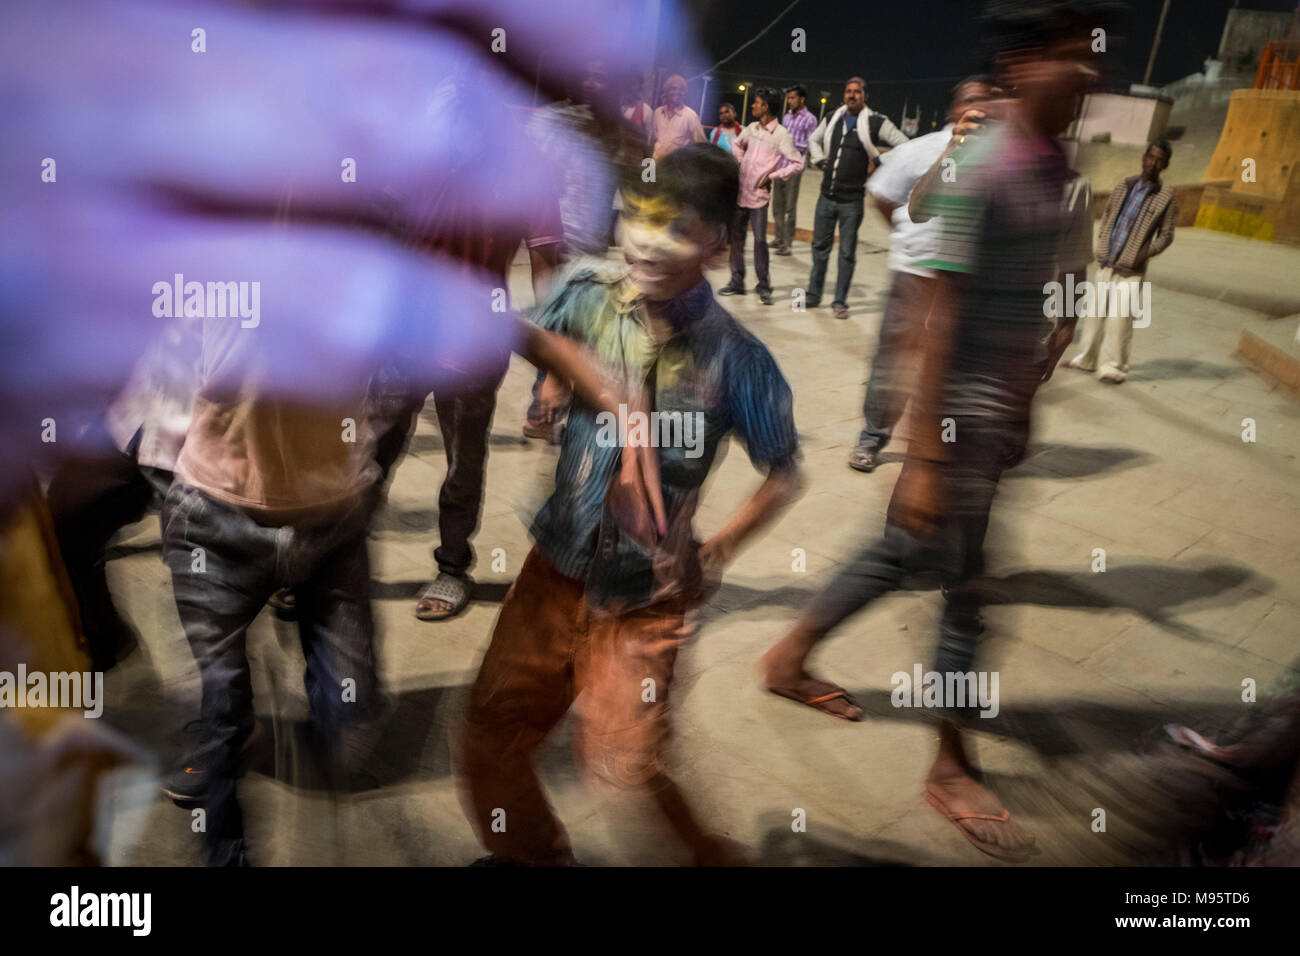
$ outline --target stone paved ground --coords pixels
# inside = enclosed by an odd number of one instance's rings
[[[1157,286],[1152,327],[1135,333],[1132,377],[1118,389],[1064,369],[1039,393],[1031,455],[1003,482],[988,539],[989,569],[997,589],[979,667],[999,671],[1002,714],[977,733],[979,758],[997,789],[1046,850],[1041,862],[1081,862],[1104,837],[1088,832],[1089,817],[1043,813],[1034,791],[1052,788],[1056,766],[1127,749],[1137,735],[1172,718],[1223,727],[1242,712],[1241,680],[1253,677],[1262,696],[1296,683],[1300,666],[1300,403],[1230,357],[1241,329],[1262,316],[1206,298]],[[931,660],[940,597],[913,590],[886,598],[850,622],[813,662],[863,701],[869,719],[848,725],[759,692],[754,663],[828,577],[880,528],[899,460],[866,477],[847,468],[887,281],[884,229],[871,219],[863,232],[849,321],[836,322],[827,309],[792,313],[789,290],[807,280],[808,245],[773,261],[777,304],[765,309],[752,295],[726,303],[771,348],[794,389],[808,482],[803,498],[731,566],[674,684],[676,771],[707,822],[745,845],[754,859],[769,863],[893,862],[976,865],[990,864],[921,800],[921,780],[936,735],[925,716],[889,706],[890,674]],[[298,741],[305,709],[295,631],[264,613],[249,636],[262,737],[243,791],[257,863],[464,864],[481,853],[460,808],[448,746],[505,590],[527,551],[526,519],[546,495],[555,451],[519,437],[531,370],[517,359],[500,393],[478,549],[478,597],[466,614],[447,624],[419,623],[413,616],[414,591],[429,577],[436,536],[436,493],[446,465],[430,403],[372,538],[381,671],[396,704],[376,771],[383,786],[342,801],[325,796],[302,775]],[[198,700],[198,674],[179,630],[151,516],[126,534],[113,553],[109,578],[145,637],[145,647],[108,677],[109,717],[173,760]],[[563,726],[541,754],[544,778],[582,860],[592,864],[681,863],[635,797],[589,789],[579,778]],[[160,796],[116,813],[112,859],[137,864],[198,863],[201,859],[189,815]],[[698,517],[701,533],[714,531],[760,480],[735,446],[711,479]],[[527,302],[527,266],[520,260],[511,281]],[[1214,234],[1193,235],[1213,267]],[[1300,276],[1300,251],[1290,250],[1285,278]],[[807,811],[807,833],[791,830],[793,809]],[[1257,442],[1241,441],[1244,418],[1255,419]],[[1106,573],[1090,570],[1098,547],[1106,551]],[[806,553],[806,572],[791,571],[795,548]],[[491,553],[500,548],[507,570],[492,571]]]

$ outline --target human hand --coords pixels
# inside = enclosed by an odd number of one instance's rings
[[[426,251],[430,241],[469,223],[472,234],[523,233],[563,183],[563,169],[541,160],[524,127],[535,84],[555,94],[582,76],[596,56],[608,63],[639,62],[645,35],[617,6],[594,0],[555,0],[542,16],[515,0],[293,0],[254,5],[145,0],[123,4],[68,0],[49,10],[26,3],[0,7],[0,79],[21,110],[9,118],[0,166],[0,197],[9,227],[0,236],[8,302],[0,342],[0,500],[12,498],[38,459],[61,448],[39,440],[44,419],[68,423],[84,412],[101,413],[161,325],[186,307],[157,298],[179,276],[198,287],[231,283],[250,290],[248,313],[233,332],[251,344],[225,373],[235,380],[255,375],[261,392],[316,403],[342,397],[384,356],[401,353],[432,387],[490,367],[519,342],[518,327],[495,307],[497,280],[474,273],[460,260]],[[509,38],[499,53],[492,47],[498,27]],[[612,116],[618,104],[595,104]]]

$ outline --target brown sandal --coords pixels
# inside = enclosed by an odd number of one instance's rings
[[[781,697],[803,704],[828,715],[847,721],[856,722],[861,719],[862,709],[844,689],[836,687],[833,691],[822,695],[809,697],[790,688],[767,687],[769,692]],[[835,699],[841,699],[858,710],[858,715],[851,717],[831,710],[822,705]],[[809,678],[811,681],[833,687],[829,682],[819,681],[814,678]]]
[[[1007,823],[1011,816],[1010,811],[1004,808],[1000,814],[991,814],[972,812],[953,813],[927,788],[924,795],[927,802],[942,815],[956,826],[960,833],[975,847],[989,856],[1009,862],[1024,862],[1034,854],[1031,850],[1025,849],[1018,852],[987,843],[978,838],[968,829],[960,824],[963,819],[982,820],[1000,823]]]

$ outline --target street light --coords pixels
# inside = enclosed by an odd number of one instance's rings
[[[708,84],[715,78],[712,74],[705,73],[703,77],[704,81],[703,89],[701,99],[700,115],[703,116],[705,113],[705,102],[707,95]]]
[[[742,109],[740,116],[740,121],[742,126],[746,125],[746,122],[748,114],[747,108],[748,98],[748,93],[747,84],[741,84],[738,85],[738,90],[744,93]]]

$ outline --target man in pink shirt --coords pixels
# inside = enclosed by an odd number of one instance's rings
[[[754,95],[752,113],[756,119],[732,141],[732,153],[740,161],[740,191],[738,204],[730,226],[730,261],[732,274],[730,283],[718,291],[723,295],[744,294],[745,267],[744,252],[747,229],[752,229],[755,238],[754,263],[758,278],[757,293],[763,305],[772,303],[767,236],[767,217],[772,181],[785,179],[803,170],[803,157],[795,147],[791,133],[780,124],[776,111],[780,108],[781,94],[775,89],[758,89]]]
[[[663,87],[664,104],[653,112],[650,138],[653,144],[653,157],[656,162],[675,149],[697,142],[704,142],[706,138],[699,115],[684,103],[687,84],[685,79],[679,75],[673,75],[666,80]]]

